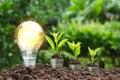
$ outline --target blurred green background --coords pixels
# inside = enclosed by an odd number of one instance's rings
[[[120,0],[51,0],[0,0],[0,70],[5,69],[7,69],[13,67],[17,64],[22,64],[22,59],[20,55],[20,51],[15,41],[15,36],[14,38],[16,26],[17,27],[21,22],[27,21],[25,20],[30,20],[38,22],[43,28],[46,34],[49,32],[64,32],[64,34],[63,38],[68,38],[69,42],[74,40],[75,42],[79,41],[83,42],[82,43],[80,58],[81,62],[84,68],[90,61],[87,48],[89,46],[93,49],[98,48],[96,47],[101,47],[101,51],[96,57],[96,62],[98,62],[101,66],[103,68],[107,69],[116,67],[120,67]],[[41,64],[49,63],[52,52],[50,47],[46,41],[45,40],[44,44],[38,52],[37,61],[37,63],[43,63]],[[64,66],[68,66],[68,54],[72,54],[67,45],[65,44],[61,50],[61,51],[64,55]]]

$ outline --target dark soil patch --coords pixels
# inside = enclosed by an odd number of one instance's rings
[[[100,66],[96,63],[90,63],[86,66],[93,67],[98,67]]]
[[[1,71],[0,74],[0,80],[120,80],[120,68],[118,68],[110,70],[101,70],[96,72],[92,72],[85,70],[77,70],[79,71],[68,69],[70,68],[64,68],[66,67],[59,69],[52,69],[51,66],[46,64],[46,65],[37,64],[34,68],[30,67],[28,67],[26,68],[20,65],[18,65],[14,68],[4,71]]]
[[[53,54],[51,58],[53,58],[57,59],[58,57],[58,59],[63,57],[62,56],[58,54],[54,54],[54,56]]]
[[[72,60],[71,59],[70,64],[80,64],[82,63],[78,60]]]

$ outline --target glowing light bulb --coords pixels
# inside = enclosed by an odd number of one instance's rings
[[[35,66],[36,62],[36,60],[37,52],[42,43],[44,39],[44,32],[40,25],[38,23],[31,21],[27,21],[22,23],[21,23],[16,30],[15,36],[16,38],[17,43],[21,51],[21,55],[24,61],[24,66],[27,66],[25,67],[30,66]]]

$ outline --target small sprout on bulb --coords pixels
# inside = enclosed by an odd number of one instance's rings
[[[18,27],[15,34],[16,40],[19,47],[20,48],[22,57],[24,61],[24,66],[27,66],[25,67],[30,66],[35,66],[36,60],[37,52],[42,43],[44,39],[44,34],[43,30],[39,24],[35,22],[31,21],[28,21],[24,22],[18,26]]]

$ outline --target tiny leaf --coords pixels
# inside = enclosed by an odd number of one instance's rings
[[[68,41],[67,42],[67,43],[70,49],[72,49],[73,52],[75,48],[75,45],[72,43]]]
[[[58,34],[60,33],[50,33],[54,38],[55,43],[57,44],[58,42]]]
[[[45,36],[45,37],[52,48],[54,51],[55,47],[54,43],[51,38],[46,35]]]
[[[74,55],[77,57],[80,53],[80,44],[82,43],[78,42],[75,47],[75,50]]]
[[[74,55],[77,57],[80,53],[80,47],[77,47],[75,50]]]
[[[98,51],[100,51],[101,48],[98,48],[94,50],[95,54],[96,55]]]
[[[59,41],[58,48],[59,48],[69,39],[63,39],[60,43]]]
[[[92,49],[91,50],[89,46],[88,49],[91,56],[94,56],[95,55],[93,50]]]
[[[63,32],[59,34],[58,39],[59,40],[64,33]]]
[[[94,50],[93,50],[88,47],[88,48],[91,58],[92,63],[94,63],[94,58],[97,53],[97,51],[101,50],[99,49],[101,48],[98,48]]]

